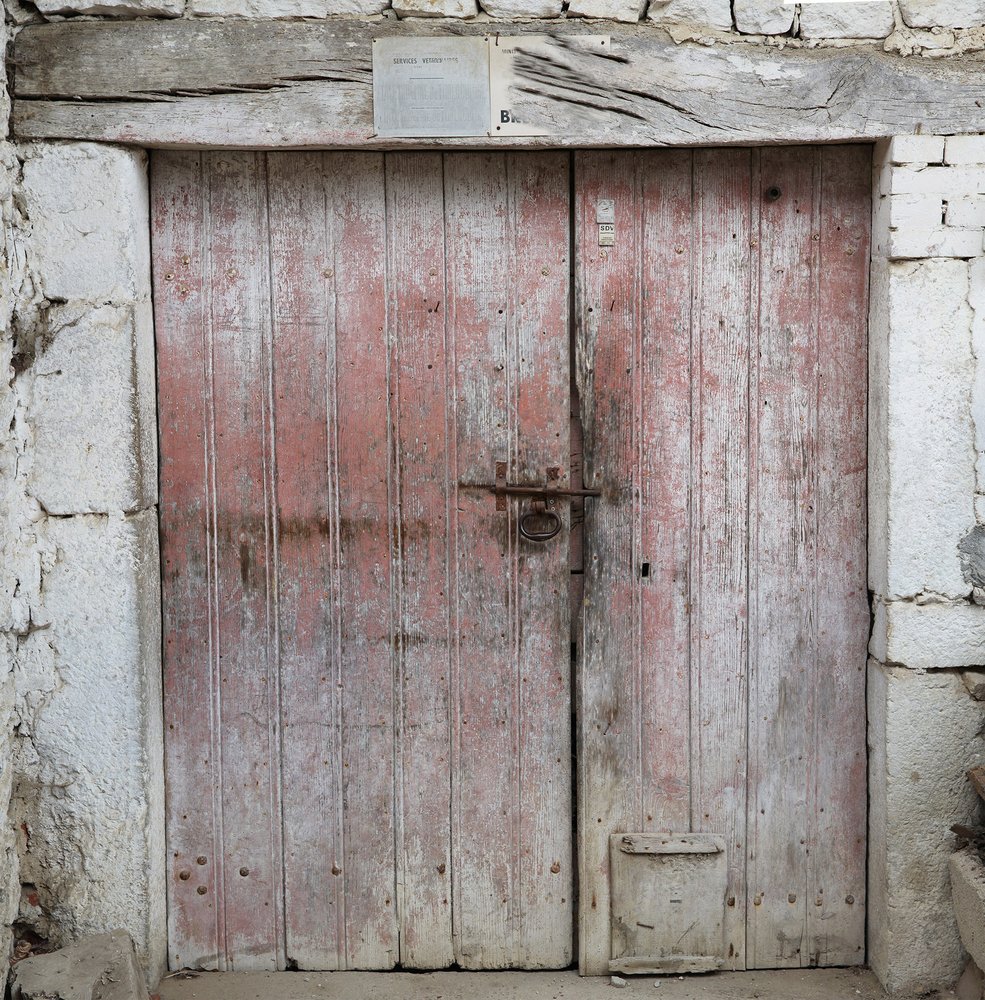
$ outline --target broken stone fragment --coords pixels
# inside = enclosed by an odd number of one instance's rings
[[[14,966],[12,972],[12,1000],[149,1000],[145,978],[136,955],[132,939],[126,931],[118,930],[110,933],[88,937],[55,952],[25,958]]]
[[[628,981],[624,978],[618,975],[612,975],[610,978],[610,984],[614,987],[619,988],[623,988],[628,985]]]

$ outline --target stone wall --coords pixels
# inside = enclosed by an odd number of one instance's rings
[[[951,907],[947,863],[954,846],[951,823],[972,820],[979,805],[964,776],[965,769],[983,761],[985,704],[972,695],[985,676],[971,669],[985,663],[985,594],[977,584],[978,548],[975,544],[985,513],[985,464],[982,460],[985,431],[985,353],[985,137],[903,137],[877,146],[870,328],[870,585],[875,599],[869,675],[870,751],[870,833],[869,958],[891,992],[914,995],[955,982],[963,966],[963,953]]]
[[[165,942],[159,567],[157,551],[155,394],[145,153],[86,144],[5,145],[6,300],[2,346],[10,380],[0,385],[0,416],[13,431],[1,448],[5,523],[0,535],[4,601],[0,613],[6,656],[0,711],[7,721],[0,793],[11,801],[2,837],[17,832],[17,891],[4,896],[3,922],[31,941],[54,947],[87,933],[124,926],[134,937],[154,976],[163,970]]]
[[[333,16],[528,19],[583,17],[626,22],[644,21],[668,32],[675,41],[693,41],[707,45],[759,44],[814,47],[876,41],[890,52],[936,56],[985,50],[985,0],[869,0],[865,2],[785,4],[780,0],[33,0],[6,0],[16,21],[79,15],[102,17],[164,17],[321,18]]]

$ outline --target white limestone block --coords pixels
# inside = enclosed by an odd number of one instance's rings
[[[952,896],[956,920],[963,945],[971,957],[975,968],[981,969],[980,963],[985,963],[985,863],[975,848],[969,847],[951,855],[949,862]],[[983,996],[979,986],[977,996]],[[962,996],[959,988],[956,995]]]
[[[391,7],[399,17],[443,17],[466,18],[475,16],[478,12],[477,0],[396,0]]]
[[[931,228],[918,228],[910,225],[893,231],[890,236],[887,255],[891,259],[954,258],[969,258],[981,255],[983,251],[983,234],[981,228],[970,228],[946,227],[939,225]]]
[[[888,225],[894,229],[912,228],[926,230],[943,225],[945,220],[944,200],[941,195],[918,194],[916,195],[895,195],[887,197],[889,216]],[[950,207],[948,207],[948,217],[950,214]]]
[[[869,961],[889,993],[916,997],[949,986],[960,976],[965,959],[951,902],[948,866],[955,839],[949,828],[955,822],[974,822],[981,808],[963,772],[981,761],[980,729],[985,721],[985,705],[970,697],[959,672],[921,673],[871,662],[868,676],[870,816],[869,851]]]
[[[870,584],[875,593],[889,600],[925,594],[960,600],[970,594],[970,586],[963,577],[957,545],[974,524],[975,460],[971,397],[976,365],[972,352],[972,312],[969,302],[969,266],[964,260],[940,258],[911,262],[889,263],[877,259],[873,262],[870,323],[870,363],[872,391],[870,406]]]
[[[966,135],[962,136],[949,136],[946,141],[944,161],[948,164],[985,164],[985,135]]]
[[[500,19],[543,18],[559,17],[563,11],[563,0],[480,0],[481,8],[492,17]]]
[[[36,377],[30,418],[34,433],[34,452],[27,487],[49,513],[62,514],[139,509],[154,504],[157,492],[155,376],[152,315],[149,302],[132,305],[96,307],[72,303],[49,311],[50,332],[32,366]]]
[[[869,652],[877,659],[920,670],[931,670],[975,666],[985,663],[985,608],[973,604],[952,602],[920,604],[910,600],[885,603],[877,600],[874,605],[874,620]]]
[[[883,157],[890,163],[895,164],[913,164],[942,163],[944,156],[945,138],[940,136],[924,136],[913,135],[893,137],[889,142],[888,151]]]
[[[97,301],[133,301],[150,297],[149,233],[146,153],[92,143],[40,144],[25,146],[23,194],[25,208],[33,226],[29,247],[36,273],[40,275],[43,294],[52,299]]]
[[[929,166],[922,168],[900,167],[892,171],[889,184],[889,194],[908,194],[937,193],[947,198],[957,196],[985,193],[985,171],[971,166]]]
[[[67,940],[124,926],[131,932],[152,981],[163,972],[166,951],[163,738],[161,714],[159,554],[156,510],[129,516],[86,515],[47,519],[46,532],[56,554],[44,577],[42,614],[48,627],[38,634],[54,655],[54,684],[40,710],[31,716],[27,696],[37,685],[26,671],[17,679],[21,710],[31,726],[30,747],[35,754],[34,783],[21,794],[30,795],[31,851],[22,857],[22,879],[44,887],[56,901],[61,930]]]
[[[188,0],[188,13],[198,16],[238,17],[256,19],[277,19],[310,17],[319,18],[334,15],[369,15],[378,14],[389,7],[387,0]]]
[[[36,0],[36,5],[41,14],[82,15],[125,18],[146,17],[180,17],[184,9],[184,0]]]
[[[899,5],[904,22],[910,27],[923,28],[943,27],[952,28],[964,28],[985,26],[985,0],[900,0]]]
[[[745,34],[779,35],[789,32],[792,26],[796,9],[794,5],[782,3],[782,0],[734,0],[732,4],[735,24],[738,31]]]
[[[885,38],[894,30],[893,5],[887,0],[878,0],[874,2],[816,3],[801,5],[800,36],[806,39],[850,39]]]
[[[697,27],[728,31],[733,27],[731,3],[727,0],[651,0],[647,14],[648,20],[661,25],[693,25]]]
[[[965,228],[985,226],[985,194],[949,199],[946,205],[946,215],[945,220],[948,226],[965,227]]]

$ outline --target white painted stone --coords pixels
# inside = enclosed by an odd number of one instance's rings
[[[985,0],[899,0],[899,7],[904,21],[909,27],[929,28],[938,27],[961,28],[977,27],[985,25]]]
[[[963,227],[985,227],[985,195],[974,195],[951,199],[947,202],[946,211],[946,222],[948,226]]]
[[[792,27],[796,7],[792,5],[782,3],[782,0],[732,0],[733,14],[737,31],[746,34],[778,35],[788,33]]]
[[[55,14],[62,15],[87,15],[105,17],[132,18],[139,17],[180,17],[184,9],[184,0],[35,0],[38,10],[45,15]]]
[[[885,158],[892,164],[924,164],[933,163],[938,164],[943,161],[945,144],[945,138],[938,136],[911,136],[895,136],[889,141],[888,148]]]
[[[140,509],[154,504],[157,492],[155,374],[151,305],[145,301],[133,305],[93,307],[74,303],[53,308],[48,315],[49,329],[33,365],[35,380],[31,421],[34,433],[34,453],[27,487],[49,513],[62,514]]]
[[[816,3],[802,5],[800,19],[800,37],[807,39],[848,39],[885,38],[893,31],[894,23],[892,4],[886,0],[877,0],[875,2]]]
[[[972,312],[968,302],[969,270],[967,262],[942,258],[916,262],[888,263],[877,258],[873,260],[870,323],[870,365],[872,390],[870,408],[870,582],[875,593],[889,600],[925,594],[957,599],[971,593],[961,569],[957,545],[974,524],[975,478],[971,397],[975,368],[971,350]]]
[[[944,166],[928,166],[921,169],[901,167],[893,171],[889,193],[896,194],[926,194],[930,193],[953,197],[985,193],[985,170],[969,166],[960,167]]]
[[[891,228],[900,230],[913,228],[921,230],[928,230],[943,225],[945,215],[943,198],[939,195],[893,195],[895,196],[884,196],[890,210],[888,223]]]
[[[333,15],[371,15],[380,13],[391,5],[385,0],[188,0],[188,13],[198,16],[214,16],[250,18],[255,19],[320,18]]]
[[[37,144],[25,147],[23,198],[33,231],[29,247],[46,296],[54,299],[95,301],[133,301],[147,295],[149,272],[149,230],[145,152],[87,143]]]
[[[985,164],[985,135],[971,135],[967,136],[951,136],[946,139],[945,162],[949,164]]]
[[[983,234],[981,228],[964,229],[955,227],[939,225],[933,228],[924,229],[913,226],[904,226],[893,231],[890,236],[887,254],[889,258],[899,260],[929,258],[969,258],[979,256],[983,253]]]
[[[871,655],[880,660],[919,670],[929,670],[978,666],[985,663],[985,608],[969,603],[931,603],[919,604],[913,601],[882,602],[877,600],[874,604],[874,617],[870,648]]]
[[[985,964],[985,864],[975,849],[967,848],[953,854],[949,860],[952,894],[956,920],[964,947],[976,965]]]
[[[166,948],[163,819],[163,738],[161,717],[159,564],[155,510],[129,516],[86,515],[48,519],[45,535],[54,552],[44,576],[42,616],[46,628],[32,633],[38,655],[20,662],[17,678],[19,731],[17,821],[26,823],[31,849],[22,855],[21,879],[36,884],[41,902],[65,940],[124,926],[131,932],[152,979],[163,972]]]
[[[733,27],[731,4],[728,0],[651,0],[647,13],[647,19],[659,25],[692,25],[696,27],[728,31]]]
[[[563,0],[480,0],[481,8],[492,17],[500,19],[543,18],[559,17],[563,11]]]
[[[870,811],[869,858],[869,961],[890,994],[916,996],[953,984],[963,969],[965,959],[951,902],[948,864],[954,845],[951,823],[972,821],[981,810],[964,770],[981,760],[980,730],[985,720],[985,704],[971,699],[958,672],[921,673],[870,662],[868,683]]]
[[[478,12],[476,0],[397,0],[393,4],[392,8],[399,17],[441,17],[466,18],[475,16]]]
[[[969,303],[973,312],[972,325],[972,349],[975,359],[975,369],[971,405],[976,457],[976,470],[977,492],[985,495],[985,258],[979,258],[971,262],[969,269]]]
[[[975,497],[975,513],[978,524],[985,524],[985,495],[978,493]]]

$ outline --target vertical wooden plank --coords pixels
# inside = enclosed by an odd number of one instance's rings
[[[240,970],[273,969],[283,964],[277,672],[274,609],[275,594],[271,571],[273,528],[271,523],[270,358],[270,298],[267,249],[265,174],[261,153],[213,153],[207,158],[212,232],[210,265],[205,275],[211,289],[212,381],[215,421],[216,550],[218,667],[221,696],[220,725],[223,780],[223,864],[226,951],[231,967]]]
[[[752,486],[750,649],[750,797],[748,943],[750,965],[757,967],[797,967],[807,962],[806,932],[808,843],[807,790],[810,782],[815,675],[816,615],[816,405],[817,347],[813,314],[816,260],[817,152],[791,148],[761,150],[760,307],[756,353],[758,364],[756,395],[750,400],[753,424],[751,459],[756,478]]]
[[[691,830],[723,835],[727,844],[729,876],[725,902],[725,955],[729,968],[745,968],[745,849],[747,692],[746,687],[747,644],[748,438],[751,240],[750,217],[750,150],[700,150],[694,153],[694,202],[693,347],[696,357],[693,382],[692,467],[693,514],[691,606]]]
[[[390,378],[387,370],[386,219],[384,165],[382,154],[350,155],[324,154],[323,174],[333,235],[330,267],[334,282],[334,355],[330,359],[330,383],[335,385],[329,447],[335,461],[334,498],[339,534],[338,562],[340,615],[337,627],[342,743],[338,766],[344,794],[343,856],[335,865],[345,884],[346,964],[348,968],[387,969],[399,962],[396,884],[394,740],[396,731],[393,661],[395,623],[391,611],[391,552],[395,540],[388,531],[388,472],[392,465],[388,424]]]
[[[519,889],[514,816],[514,760],[515,688],[511,642],[516,614],[511,565],[515,524],[511,511],[498,513],[488,492],[460,489],[457,502],[456,599],[455,617],[457,642],[455,767],[453,774],[453,845],[455,926],[455,960],[466,969],[510,967],[515,955],[513,897]],[[513,357],[510,348],[510,263],[507,259],[508,210],[504,156],[488,153],[445,157],[445,225],[448,321],[454,336],[457,457],[457,479],[460,484],[492,483],[497,460],[511,462],[511,475],[516,473],[510,391]]]
[[[568,617],[565,602],[568,567],[563,539],[543,545],[518,540],[516,520],[520,503],[498,512],[487,488],[459,490],[456,608],[457,664],[453,821],[456,960],[467,968],[562,967],[570,961],[572,886],[570,833]],[[478,154],[445,158],[445,192],[449,322],[454,335],[458,483],[492,483],[497,461],[508,462],[511,482],[543,482],[549,467],[558,467],[561,486],[569,482],[567,420],[568,394],[568,229],[567,156]]]
[[[334,454],[330,463],[330,402],[335,397],[326,355],[334,346],[334,306],[330,268],[335,259],[326,227],[322,153],[268,154],[275,416],[274,433],[277,468],[277,563],[281,690],[286,961],[290,967],[345,969],[344,880],[331,872],[342,856],[340,816],[342,794],[338,772],[341,753],[336,626],[339,599],[335,554],[339,540],[334,497]]]
[[[452,866],[450,816],[451,759],[450,728],[449,597],[452,585],[449,546],[455,539],[449,473],[454,454],[448,386],[452,375],[446,341],[447,294],[444,263],[443,175],[441,154],[407,153],[387,156],[388,268],[391,301],[390,346],[392,447],[394,460],[391,493],[394,554],[397,677],[399,729],[397,824],[401,963],[411,968],[441,968],[454,962],[452,939]]]
[[[640,418],[633,374],[640,355],[641,245],[640,154],[584,153],[576,156],[576,352],[579,390],[583,408],[585,480],[603,492],[601,498],[586,505],[583,643],[578,692],[579,965],[582,975],[600,975],[608,972],[610,898],[608,844],[611,832],[633,832],[641,823],[641,739],[640,589],[638,513]],[[614,200],[616,245],[599,248],[595,208],[600,198]]]
[[[817,386],[817,632],[815,709],[812,753],[817,761],[810,796],[810,843],[807,962],[812,965],[855,965],[864,962],[866,857],[866,747],[865,668],[869,613],[866,588],[865,509],[866,484],[867,288],[871,208],[871,150],[864,146],[835,146],[820,149],[820,218],[816,305],[819,368]]]
[[[164,714],[166,730],[169,961],[172,968],[190,967],[219,968],[224,966],[221,867],[214,864],[221,851],[221,775],[212,722],[219,710],[211,666],[216,658],[212,595],[214,567],[211,527],[213,512],[211,465],[212,412],[205,378],[212,356],[204,316],[208,291],[202,275],[208,256],[208,219],[200,154],[193,152],[156,153],[151,164],[151,203],[155,328],[157,347],[160,447],[162,594],[164,649]]]
[[[634,460],[638,466],[638,497],[639,543],[631,571],[640,578],[640,616],[639,655],[647,667],[641,690],[642,831],[682,832],[690,829],[691,793],[690,703],[691,523],[691,400],[692,386],[691,273],[696,251],[692,222],[692,151],[682,150],[641,154],[642,239],[641,334],[640,353],[630,374],[634,407],[639,411],[640,433]],[[594,604],[593,615],[604,613],[604,605]]]
[[[514,891],[516,945],[512,965],[529,969],[564,968],[572,962],[574,883],[572,841],[570,681],[571,674],[567,539],[562,534],[547,543],[530,542],[515,535],[511,575],[517,604],[512,637],[516,702],[514,760],[516,849],[519,881]],[[517,480],[542,482],[549,468],[559,468],[557,483],[562,488],[570,487],[569,400],[570,370],[569,153],[538,153],[505,155],[509,235],[504,251],[511,268],[508,306],[513,401],[507,416],[512,417]],[[486,508],[495,518],[494,505],[488,497]],[[474,447],[474,440],[459,445]]]

